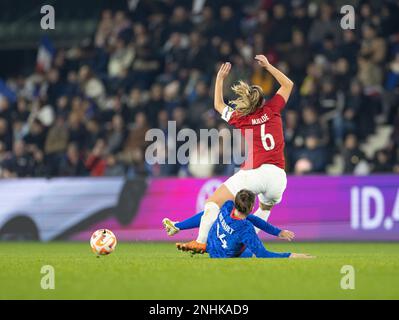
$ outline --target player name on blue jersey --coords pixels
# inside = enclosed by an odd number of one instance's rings
[[[219,220],[223,229],[224,229],[224,231],[231,235],[234,231],[234,229],[229,226],[225,220],[222,213],[220,211],[219,216]]]

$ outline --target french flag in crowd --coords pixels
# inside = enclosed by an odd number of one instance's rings
[[[51,67],[54,55],[55,55],[55,49],[51,41],[48,37],[44,36],[46,37],[42,37],[38,50],[37,56],[36,67],[39,72],[47,72]]]

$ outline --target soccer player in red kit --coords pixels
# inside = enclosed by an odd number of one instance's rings
[[[228,62],[221,65],[216,78],[214,102],[215,108],[221,115],[224,120],[234,127],[240,129],[246,140],[248,148],[248,156],[240,170],[222,184],[206,202],[197,240],[186,243],[177,243],[178,249],[200,253],[205,252],[207,239],[210,228],[216,219],[221,206],[228,200],[234,200],[236,194],[243,189],[250,190],[259,196],[259,209],[253,214],[267,221],[272,207],[281,201],[287,183],[284,157],[284,139],[281,112],[290,96],[294,83],[280,71],[269,63],[268,59],[263,55],[257,55],[255,58],[260,65],[270,72],[280,85],[279,91],[269,100],[265,102],[262,87],[255,85],[250,85],[242,81],[231,88],[239,97],[230,103],[236,106],[234,110],[223,102],[223,82],[229,73],[232,65]],[[162,222],[168,234],[172,235],[183,229],[181,225],[166,218]]]

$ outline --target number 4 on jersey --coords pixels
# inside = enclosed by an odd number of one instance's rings
[[[224,238],[227,236],[224,233],[220,233],[220,226],[218,222],[217,224],[217,236],[221,242],[222,244],[222,248],[225,249],[227,248],[227,242]]]

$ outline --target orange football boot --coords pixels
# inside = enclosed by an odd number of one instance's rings
[[[206,244],[198,243],[198,242],[194,240],[187,243],[176,243],[176,246],[178,250],[185,251],[190,251],[190,252],[202,254],[205,253],[206,249]]]

